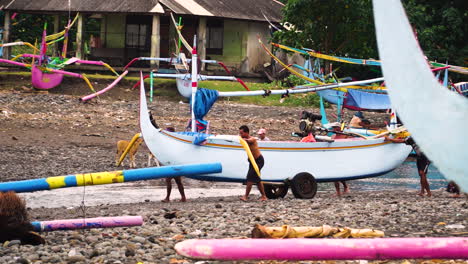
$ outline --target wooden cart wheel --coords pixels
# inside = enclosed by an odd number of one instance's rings
[[[305,199],[311,199],[316,195],[317,189],[317,183],[314,177],[309,173],[305,172],[301,172],[294,176],[290,183],[292,192],[296,198]]]
[[[267,198],[272,199],[284,198],[286,195],[288,191],[288,185],[286,184],[281,185],[269,184],[264,184],[265,193],[267,197]]]

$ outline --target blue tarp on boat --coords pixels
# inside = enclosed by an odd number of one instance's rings
[[[348,89],[348,97],[347,95],[345,106],[348,107],[348,106],[362,109],[377,110],[390,109],[391,107],[390,100],[388,94],[382,94],[376,93],[364,92],[357,90],[352,89]]]
[[[198,132],[183,131],[181,132],[176,132],[177,134],[190,136],[194,137],[192,143],[196,145],[200,145],[205,141],[207,137],[212,136],[211,134],[202,133]]]
[[[216,101],[218,97],[218,91],[203,88],[199,88],[195,95],[195,99],[194,112],[197,123],[197,132],[201,132],[205,130],[208,123],[207,121],[203,120],[204,116],[208,113],[212,106]]]

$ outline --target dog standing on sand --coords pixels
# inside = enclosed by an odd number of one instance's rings
[[[132,146],[127,154],[129,158],[130,163],[129,164],[130,168],[134,168],[136,167],[135,156],[137,151],[143,140],[143,138],[139,137]],[[117,150],[115,158],[116,165],[119,161],[121,156],[124,152],[128,146],[130,142],[125,140],[121,140],[117,142]],[[121,164],[123,167],[124,162],[123,160]]]
[[[130,168],[134,168],[136,167],[135,156],[143,140],[141,137],[136,140],[134,144],[127,154],[129,156],[130,162]],[[125,140],[121,140],[117,142],[117,150],[115,160],[115,164],[117,164],[118,163],[121,156],[127,147],[129,143],[130,142]],[[153,160],[156,164],[156,166],[160,167],[160,164],[156,157],[150,152],[148,155],[148,167],[152,166],[151,165],[151,161]],[[123,167],[123,160],[121,164]]]

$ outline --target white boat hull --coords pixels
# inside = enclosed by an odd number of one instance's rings
[[[176,82],[178,91],[180,95],[186,98],[190,98],[192,93],[191,81],[190,79],[180,78],[176,78]]]
[[[293,142],[259,142],[259,146],[265,160],[265,164],[261,172],[263,181],[279,182],[292,178],[298,173],[307,172],[313,175],[317,181],[330,181],[355,179],[382,175],[396,168],[404,161],[411,151],[410,147],[404,144],[396,144],[385,142],[381,138],[371,140],[341,140],[330,143],[324,142],[309,143]],[[144,87],[141,87],[140,120],[141,132],[146,144],[152,153],[165,165],[172,165],[192,163],[221,162],[223,171],[217,174],[201,175],[192,178],[206,180],[240,182],[245,181],[248,168],[247,154],[241,146],[237,136],[212,136],[207,138],[206,144],[200,146],[192,144],[193,136],[164,131],[156,128],[151,124],[148,113]]]

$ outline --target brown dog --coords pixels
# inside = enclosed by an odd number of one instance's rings
[[[139,137],[135,142],[127,154],[128,157],[129,155],[130,165],[129,163],[130,168],[134,168],[136,167],[135,156],[137,151],[143,140],[143,138]],[[117,150],[115,159],[116,163],[117,165],[121,156],[129,145],[129,141],[123,140],[121,140],[117,142]],[[123,160],[121,164],[123,167]]]

